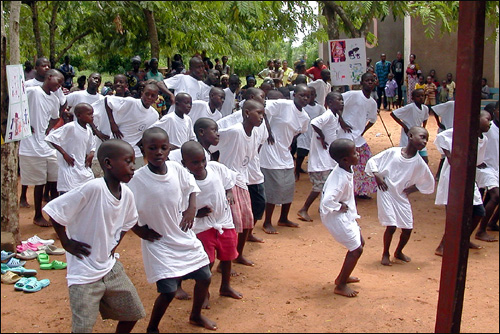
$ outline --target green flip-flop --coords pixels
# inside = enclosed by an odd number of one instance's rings
[[[39,255],[38,253],[37,259],[40,264],[49,264],[50,262],[49,255],[45,253],[40,253]]]
[[[67,267],[67,263],[55,260],[50,263],[44,264],[40,264],[40,269],[44,270],[57,269],[64,269]]]

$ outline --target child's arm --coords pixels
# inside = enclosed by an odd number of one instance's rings
[[[210,207],[206,206],[201,208],[197,211],[195,218],[202,218],[207,216],[213,211]]]
[[[94,157],[95,151],[91,151],[90,153],[86,155],[85,165],[86,167],[90,167],[92,166],[92,162]]]
[[[99,130],[98,129],[96,125],[92,122],[93,123],[89,123],[90,126],[92,130],[94,135],[98,137],[103,142],[110,139],[111,138],[107,135],[103,133]]]
[[[361,136],[363,136],[367,130],[371,128],[374,124],[375,123],[369,122],[368,122],[365,127],[365,128],[362,133]]]
[[[59,120],[59,118],[51,118],[49,122],[49,124],[45,132],[45,133],[47,136],[50,132],[58,122]]]
[[[443,149],[442,149],[447,159],[449,164],[451,165],[451,152],[449,150]]]
[[[379,174],[378,172],[373,172],[373,175],[375,178],[378,188],[383,191],[387,191],[388,189],[388,187],[384,180]]]
[[[131,230],[138,236],[142,239],[152,242],[161,238],[162,236],[154,230],[149,228],[148,225],[140,226],[137,223]]]
[[[352,127],[347,123],[343,120],[342,113],[337,113],[339,117],[339,123],[341,127],[345,132],[350,133],[352,132]]]
[[[322,146],[325,150],[329,147],[328,146],[325,141],[325,137],[321,129],[320,129],[316,126],[311,124],[311,125],[313,129],[319,136],[316,138],[321,141]]]
[[[429,112],[433,111],[434,112],[432,112],[435,118],[437,124],[440,129],[445,130],[446,130],[445,126],[441,123],[439,117],[432,109],[433,108],[428,108],[430,109]]]
[[[348,211],[349,207],[347,206],[348,205],[342,202],[338,202],[341,204],[341,209],[340,207],[339,212],[344,213],[346,213]]]
[[[428,120],[424,120],[423,123],[422,127],[423,126],[425,129],[426,127],[426,125]]]
[[[417,189],[416,185],[411,185],[413,186],[408,187],[403,190],[403,193],[407,196],[408,196],[412,193],[418,191],[418,187]]]
[[[170,100],[171,104],[175,104],[175,98],[174,94],[170,91],[164,82],[165,81],[158,81],[157,84],[158,87],[161,92],[161,93],[166,94],[168,95]]]
[[[228,201],[229,205],[231,205],[235,204],[234,196],[232,190],[233,189],[227,189],[226,192],[226,197]]]
[[[52,142],[49,142],[63,157],[66,162],[72,167],[74,166],[74,162],[75,162],[74,158],[69,155],[62,147]]]
[[[90,253],[91,246],[85,243],[77,241],[73,239],[69,239],[66,233],[66,227],[58,223],[50,216],[50,220],[52,225],[58,236],[64,249],[73,255],[80,259],[89,256],[91,252]]]
[[[109,121],[111,130],[115,137],[115,138],[122,139],[123,137],[123,135],[119,129],[119,128],[114,119],[113,113],[112,109],[108,106],[107,101],[107,97],[105,97],[105,99],[104,103],[106,111]]]
[[[186,232],[187,230],[192,228],[194,220],[196,213],[196,193],[192,192],[189,196],[189,203],[188,207],[182,214],[183,216],[181,221],[179,225],[182,231]]]
[[[393,119],[403,128],[406,134],[407,134],[409,130],[405,124],[396,116],[395,116],[393,112],[390,113],[392,114],[390,114]]]
[[[269,122],[266,114],[264,114],[264,119],[265,123],[268,133],[268,137],[267,141],[269,145],[273,145],[275,143],[275,139],[274,138],[271,129],[270,124]]]

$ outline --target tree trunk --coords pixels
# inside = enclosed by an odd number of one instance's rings
[[[143,10],[146,20],[148,28],[148,36],[150,41],[151,47],[151,58],[155,58],[159,59],[160,50],[157,30],[153,12],[145,8],[143,8]]]
[[[49,60],[51,64],[51,68],[55,68],[55,64],[58,59],[56,59],[55,48],[55,35],[57,28],[57,13],[60,2],[56,1],[52,1],[52,6],[53,4],[52,10],[51,19],[49,23],[48,22],[49,28],[49,50],[50,54],[49,56]]]
[[[65,48],[60,51],[55,58],[56,59],[61,59],[63,55],[65,55],[68,50],[73,46],[73,44],[81,39],[82,39],[91,33],[93,32],[90,30],[88,30],[77,36],[71,40]]]
[[[335,40],[340,38],[339,30],[337,20],[337,15],[333,9],[329,6],[324,5],[322,14],[326,17],[327,23],[326,30],[328,35],[328,39],[331,40]]]
[[[39,24],[38,10],[37,1],[29,1],[28,3],[31,9],[32,13],[32,20],[33,32],[34,34],[37,53],[37,58],[45,57],[41,39]]]
[[[1,146],[1,232],[9,232],[13,234],[14,244],[20,244],[18,200],[17,201],[18,194],[17,187],[18,179],[17,175],[18,159],[18,142],[10,142]],[[19,33],[20,24],[19,26],[21,3],[20,1],[11,1],[10,6],[9,32],[10,38],[10,64],[20,64]],[[1,105],[2,121],[7,119],[8,109],[8,98],[6,74],[5,68],[6,64],[7,37],[4,28],[5,25],[2,14],[1,30],[2,38],[2,51],[1,64],[2,70],[1,81]],[[5,133],[3,125],[2,127],[2,135]],[[3,1],[1,11],[3,14]]]

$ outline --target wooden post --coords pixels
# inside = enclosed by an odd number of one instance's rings
[[[469,229],[472,217],[473,189],[475,180],[480,104],[480,92],[477,88],[482,79],[485,20],[485,1],[460,1],[459,8],[458,41],[456,79],[456,98],[454,118],[454,126],[449,194],[446,216],[446,225],[438,305],[435,329],[435,333],[459,333],[462,313],[469,245]]]

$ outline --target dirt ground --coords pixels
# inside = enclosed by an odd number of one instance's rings
[[[267,235],[261,230],[262,220],[257,223],[255,234],[265,239],[265,243],[247,243],[244,254],[256,263],[254,267],[233,265],[240,275],[232,280],[233,287],[245,295],[243,299],[237,300],[218,296],[221,275],[214,272],[211,288],[211,308],[203,313],[217,322],[218,332],[434,332],[442,258],[433,254],[445,229],[445,208],[434,206],[434,196],[415,193],[411,195],[414,218],[414,230],[405,252],[412,258],[412,262],[385,267],[380,264],[384,228],[377,221],[376,198],[358,201],[357,208],[362,217],[359,221],[366,243],[363,254],[353,274],[362,280],[353,286],[360,292],[356,298],[347,298],[333,294],[334,282],[345,256],[346,250],[334,240],[320,221],[317,201],[311,206],[310,213],[314,221],[310,223],[300,222],[300,228],[277,227],[279,235]],[[38,278],[50,278],[51,284],[39,292],[32,294],[15,291],[12,285],[2,285],[1,332],[71,332],[71,320],[65,271],[39,271]],[[478,241],[484,249],[470,251],[461,328],[461,332],[499,332],[499,242],[489,243]],[[132,332],[145,332],[157,294],[155,285],[147,283],[143,267],[139,238],[130,231],[125,237],[118,249],[127,272],[138,291],[147,312],[146,318],[139,321]],[[188,323],[192,301],[173,300],[160,325],[161,332],[209,332]],[[20,209],[20,229],[24,240],[36,234],[43,238],[57,238],[52,228],[41,228],[32,224],[33,209]],[[380,119],[365,135],[374,154],[392,146]],[[301,207],[311,188],[307,174],[302,174],[296,186],[290,217],[296,221],[296,212]],[[431,115],[429,122],[430,139],[428,145],[431,171],[435,174],[439,161],[439,155],[432,143],[436,135],[435,122]],[[390,118],[389,112],[383,111],[382,116],[395,144],[399,142],[400,127]],[[115,330],[116,321],[103,321],[99,316],[93,332],[110,332]],[[26,263],[26,268],[39,269],[36,259]],[[188,281],[182,285],[191,294],[194,282]],[[51,256],[51,259],[65,260],[65,256]],[[31,191],[27,199],[32,205],[33,199]],[[280,210],[275,210],[275,224]],[[499,232],[489,232],[498,237]],[[393,242],[392,253],[397,239]]]

